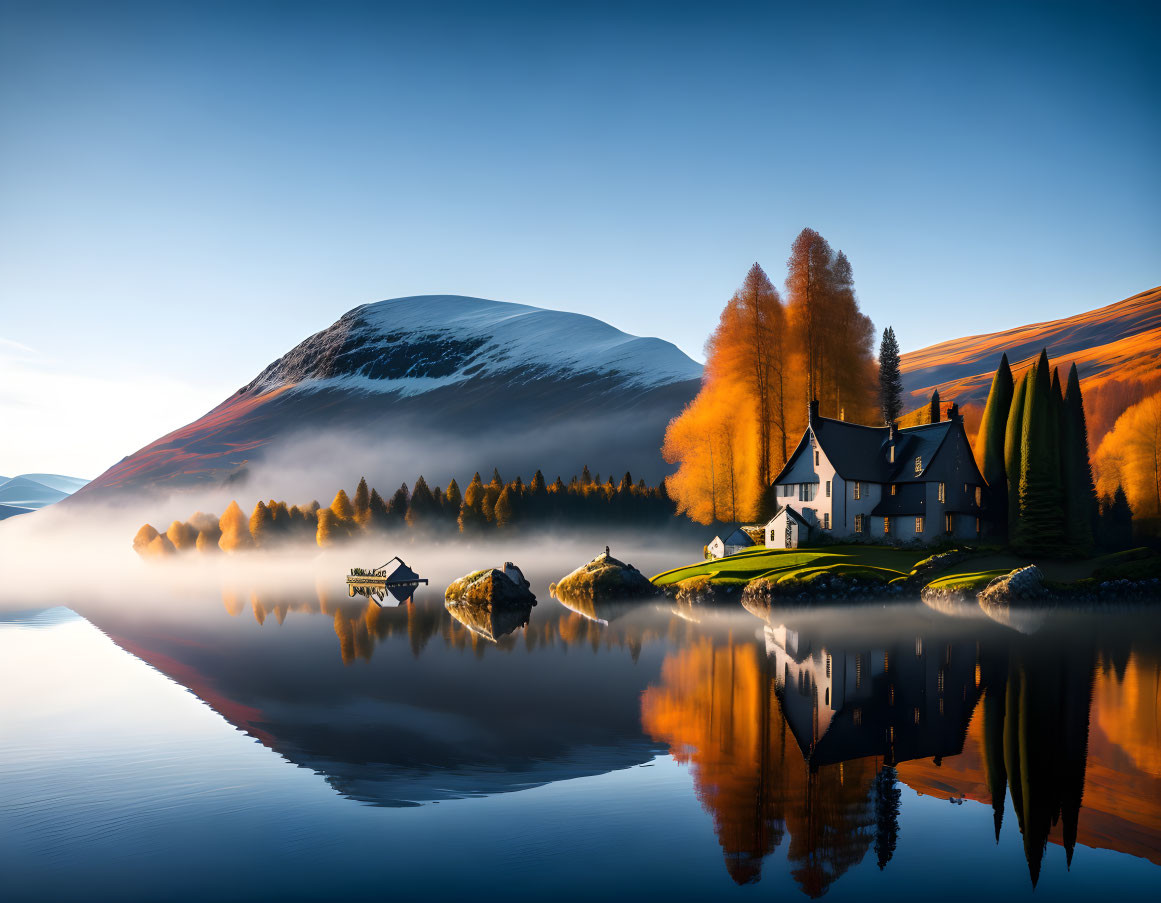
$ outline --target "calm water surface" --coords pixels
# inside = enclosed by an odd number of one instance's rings
[[[453,618],[442,605],[442,581],[398,609],[347,600],[340,577],[276,595],[239,585],[220,592],[171,592],[160,584],[150,605],[86,602],[4,615],[0,625],[0,892],[4,900],[380,899],[385,897],[571,899],[630,895],[646,898],[1017,899],[1153,898],[1161,887],[1161,620],[1155,614],[1068,612],[1013,620],[969,610],[941,614],[918,603],[757,616],[744,610],[684,610],[654,602],[575,612],[548,598],[545,575],[533,575],[539,602],[527,619]]]

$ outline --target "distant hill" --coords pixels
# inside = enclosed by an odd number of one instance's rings
[[[411,481],[421,472],[438,482],[454,475],[466,484],[474,471],[530,475],[539,467],[548,479],[580,473],[586,464],[596,471],[658,480],[667,469],[659,453],[666,424],[696,395],[702,367],[669,342],[629,335],[593,317],[483,299],[443,295],[401,298],[360,306],[293,348],[202,418],[161,438],[119,462],[78,493],[80,499],[239,483],[276,452],[285,461],[305,445],[313,449],[300,465],[340,486],[360,476],[349,459],[352,449],[379,460],[406,459],[389,477]],[[268,478],[259,493],[283,491]]]
[[[12,478],[0,478],[0,520],[39,509],[58,502],[85,485],[88,481],[78,478],[53,474],[23,474]]]
[[[1125,408],[1147,393],[1161,388],[1161,286],[1102,308],[1058,320],[1021,326],[995,333],[957,338],[902,355],[901,367],[905,391],[904,408],[909,411],[920,407],[937,388],[942,402],[958,402],[962,408],[969,406],[981,412],[996,368],[1004,352],[1017,375],[1030,365],[1045,346],[1054,366],[1060,366],[1062,379],[1075,361],[1081,378],[1090,430],[1090,444],[1094,448]]]

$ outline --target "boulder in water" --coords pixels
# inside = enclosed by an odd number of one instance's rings
[[[478,609],[487,610],[506,607],[526,607],[536,604],[535,596],[531,591],[529,583],[518,567],[507,561],[502,569],[488,568],[473,572],[453,582],[445,591],[445,603],[470,605]]]
[[[635,567],[612,557],[607,548],[605,552],[580,567],[550,586],[552,596],[567,604],[584,606],[609,601],[653,598],[658,595],[658,589]]]

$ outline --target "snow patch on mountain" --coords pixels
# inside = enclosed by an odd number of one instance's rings
[[[482,377],[501,375],[512,384],[570,375],[613,376],[624,386],[642,389],[699,379],[703,368],[668,341],[631,336],[599,320],[584,315],[461,296],[435,295],[406,297],[364,305],[349,312],[329,328],[311,337],[269,366],[242,392],[263,392],[293,384],[296,391],[330,388],[368,392],[389,392],[410,396]]]

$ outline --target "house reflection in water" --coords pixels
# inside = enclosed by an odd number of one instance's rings
[[[676,758],[690,766],[701,803],[712,814],[729,873],[740,884],[758,880],[764,858],[789,839],[787,853],[793,875],[807,895],[818,896],[874,846],[880,869],[890,861],[898,833],[900,793],[895,780],[934,769],[945,777],[916,787],[953,797],[962,762],[983,760],[984,773],[977,799],[993,806],[998,841],[1006,793],[1010,792],[1032,884],[1037,882],[1048,839],[1062,843],[1071,864],[1084,786],[1092,679],[1097,660],[1092,643],[1051,637],[1028,638],[992,626],[959,633],[930,620],[909,629],[844,636],[816,621],[812,626],[765,625],[763,642],[717,644],[707,640],[671,654],[664,663],[660,682],[642,696],[642,725],[652,738],[668,742]],[[970,725],[974,743],[964,756]]]

